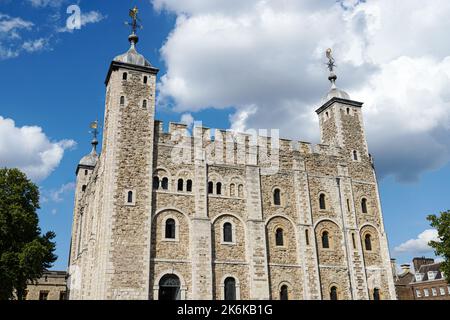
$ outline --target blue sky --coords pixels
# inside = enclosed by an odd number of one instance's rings
[[[439,42],[428,39],[432,51],[426,52],[406,41],[399,43],[388,12],[403,9],[383,1],[360,3],[356,1],[325,1],[319,5],[312,1],[278,7],[255,0],[242,3],[231,1],[176,1],[172,0],[110,1],[0,0],[0,84],[2,100],[0,106],[0,166],[18,166],[27,169],[41,189],[40,223],[43,230],[56,231],[58,261],[54,269],[66,269],[73,209],[73,187],[77,162],[90,150],[89,123],[97,118],[103,120],[105,90],[104,81],[111,60],[128,49],[129,29],[123,24],[128,18],[128,9],[135,5],[139,7],[144,29],[140,31],[139,51],[160,70],[159,99],[156,117],[168,123],[188,114],[212,128],[280,128],[284,137],[317,142],[319,131],[314,111],[329,86],[321,50],[329,46],[335,48],[338,61],[338,84],[357,100],[366,101],[364,112],[370,148],[376,159],[384,217],[392,254],[400,263],[407,262],[415,255],[432,255],[432,251],[424,245],[432,233],[421,234],[429,228],[426,215],[450,209],[449,124],[448,120],[450,77],[448,52]],[[67,6],[78,4],[86,20],[80,30],[64,33]],[[419,43],[430,26],[419,21],[414,30]],[[410,10],[421,10],[415,1],[405,2]],[[372,28],[377,17],[383,21],[383,27]],[[331,23],[339,33],[332,34],[327,23]],[[419,75],[425,83],[409,81]],[[399,48],[391,49],[391,43],[398,43]],[[323,18],[324,23],[316,20],[317,14]],[[429,81],[423,70],[431,73]],[[354,48],[355,38],[361,44]],[[434,7],[425,8],[433,14]],[[446,4],[440,10],[450,10]]]

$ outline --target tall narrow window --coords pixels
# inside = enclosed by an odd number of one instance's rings
[[[192,192],[192,180],[187,180],[186,187],[186,191],[188,192]]]
[[[280,300],[288,300],[288,289],[287,285],[283,285],[280,289]]]
[[[332,288],[331,286],[330,293],[330,300],[338,300],[337,287],[333,286]]]
[[[160,180],[158,176],[154,176],[156,177],[153,177],[153,189],[157,190],[158,189],[159,189],[160,184]]]
[[[235,188],[236,188],[235,184],[230,184],[230,196],[233,197],[235,196],[235,190],[236,192]]]
[[[85,176],[88,175],[88,170],[85,170]]]
[[[273,199],[274,205],[281,205],[281,193],[280,189],[276,189],[274,190]]]
[[[364,198],[361,201],[361,203],[362,213],[366,213],[368,212],[367,207],[367,200],[368,199]]]
[[[356,249],[356,244],[355,235],[356,234],[352,233],[352,239],[353,249]]]
[[[183,179],[179,179],[178,181],[177,188],[178,191],[183,191],[184,183]]]
[[[305,233],[306,244],[308,247],[310,243],[309,242],[309,230],[307,229],[306,228]]]
[[[319,199],[319,206],[321,210],[325,210],[326,208],[326,203],[325,194],[321,193],[323,194],[320,194]]]
[[[358,161],[358,154],[356,150],[354,150],[353,153],[353,159],[356,161]]]
[[[236,300],[236,282],[234,278],[230,277],[229,277],[225,279],[224,284],[224,296],[225,300]]]
[[[346,109],[347,115],[350,115],[350,108],[348,108]]]
[[[87,187],[88,186],[84,185],[82,187],[82,192],[85,192]]]
[[[143,100],[142,108],[143,106],[143,108],[147,108],[147,100]]]
[[[350,204],[350,200],[348,198],[347,201],[347,206],[348,212],[351,212]]]
[[[213,192],[213,182],[209,181],[211,182],[208,182],[208,194],[212,194]]]
[[[132,191],[128,191],[127,198],[127,202],[129,203],[133,203],[133,193]]]
[[[322,248],[326,248],[325,249],[329,248],[329,233],[326,231],[325,230],[322,234]]]
[[[221,195],[222,193],[221,194],[222,186],[222,185],[219,181],[216,185],[216,194]]]
[[[238,197],[243,198],[244,196],[244,187],[241,183],[238,187]]]
[[[127,80],[128,75],[125,71],[123,74],[123,80]]]
[[[126,97],[122,96],[120,98],[120,104],[122,107],[125,103],[125,98]]]
[[[148,77],[146,76],[144,76],[143,81],[144,84],[147,84],[148,80]]]
[[[225,222],[223,226],[223,241],[229,243],[233,242],[232,228],[232,224],[228,222]]]
[[[380,290],[377,288],[375,288],[373,292],[373,299],[376,300],[380,300]]]
[[[367,251],[372,251],[371,235],[369,234],[368,233],[365,237],[365,247]]]
[[[284,242],[283,229],[279,228],[276,231],[275,235],[276,241],[276,246],[283,246],[284,244]]]
[[[174,219],[170,218],[171,219],[167,219],[165,225],[165,238],[168,239],[175,239],[176,235],[176,224]]]
[[[163,190],[168,190],[168,178],[166,177],[164,177],[161,182],[161,186]]]

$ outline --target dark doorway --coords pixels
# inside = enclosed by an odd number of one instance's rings
[[[173,274],[169,274],[162,277],[159,283],[159,300],[180,300],[180,281],[178,277]]]

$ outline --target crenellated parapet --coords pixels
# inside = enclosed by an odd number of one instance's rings
[[[196,157],[205,160],[208,165],[253,165],[265,168],[269,175],[272,167],[279,168],[281,162],[290,164],[286,169],[290,169],[301,159],[317,156],[333,159],[337,157],[343,157],[342,148],[334,145],[316,144],[300,141],[279,138],[278,129],[270,132],[271,136],[267,136],[267,130],[258,131],[251,131],[244,133],[231,130],[222,130],[199,126],[190,129],[186,124],[169,122],[168,131],[164,130],[164,122],[155,120],[155,144],[171,147],[174,162],[192,163]]]

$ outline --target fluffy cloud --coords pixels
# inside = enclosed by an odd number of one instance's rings
[[[76,187],[76,185],[74,182],[70,182],[62,185],[57,189],[53,189],[48,191],[47,190],[43,190],[41,191],[42,195],[41,200],[44,203],[51,201],[57,203],[64,201],[63,196],[68,192],[74,191]]]
[[[87,25],[88,24],[98,23],[107,18],[106,16],[97,11],[92,11],[85,13],[81,12],[80,21],[80,26],[81,28]],[[67,26],[59,29],[58,28],[58,32],[72,32],[75,30],[70,28],[67,27]]]
[[[397,1],[381,0],[364,2],[355,0],[339,1],[331,0],[317,1],[275,0],[219,1],[197,0],[152,0],[153,6],[158,10],[164,10],[178,14],[177,22],[161,51],[168,70],[159,83],[160,102],[174,101],[176,110],[182,112],[213,108],[236,107],[236,113],[230,117],[233,128],[280,128],[284,137],[319,142],[318,124],[314,112],[328,88],[324,52],[329,46],[334,49],[338,67],[338,85],[349,93],[353,99],[365,102],[364,112],[369,144],[376,161],[380,176],[393,175],[400,181],[415,181],[422,172],[438,168],[450,160],[449,122],[450,96],[450,44],[443,41],[450,26],[450,2],[445,0],[426,2],[419,0]]]
[[[34,181],[39,181],[47,177],[59,164],[63,156],[66,149],[74,147],[76,143],[72,140],[50,141],[40,127],[34,126],[29,126],[17,127],[12,119],[6,119],[0,116],[0,167],[16,167],[22,170]]]
[[[394,252],[399,254],[402,253],[408,253],[417,256],[432,252],[434,250],[427,244],[431,241],[438,241],[438,234],[437,230],[433,229],[428,229],[423,232],[415,239],[411,239],[405,242],[394,248]]]
[[[25,51],[29,53],[40,51],[46,49],[49,40],[45,38],[39,38],[39,39],[23,41],[21,33],[24,31],[30,31],[35,25],[31,22],[18,17],[12,17],[8,15],[0,13],[0,60],[12,58],[19,56],[22,51]]]
[[[54,7],[58,7],[62,5],[66,0],[26,0],[34,7],[49,7],[47,6]]]

